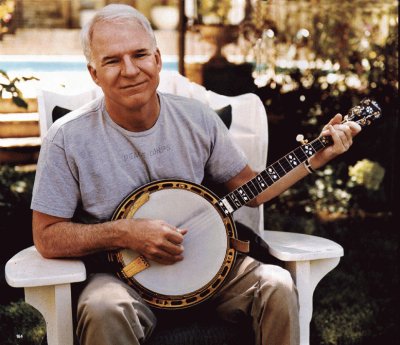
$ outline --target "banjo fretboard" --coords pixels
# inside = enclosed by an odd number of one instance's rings
[[[228,194],[218,201],[219,206],[220,206],[225,214],[229,214],[232,213],[249,202],[287,174],[317,152],[322,149],[332,144],[332,139],[329,137],[320,137],[307,144],[301,145],[272,164],[252,179],[243,185]]]
[[[310,157],[320,150],[328,146],[333,144],[332,137],[322,136],[309,143],[303,144],[292,151],[269,166],[264,170],[249,181],[220,199],[217,203],[221,209],[226,214],[230,214],[234,212],[238,209],[243,206],[256,197],[295,168],[306,161]],[[375,101],[368,99],[363,99],[358,106],[351,108],[345,117],[343,122],[350,121],[354,121],[363,127],[368,125],[381,116],[381,109]]]

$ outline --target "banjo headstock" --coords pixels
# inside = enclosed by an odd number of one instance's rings
[[[350,109],[348,113],[344,118],[344,121],[353,121],[358,123],[362,127],[364,127],[371,124],[372,122],[381,117],[381,109],[377,102],[371,99],[365,98],[360,103],[360,104]]]

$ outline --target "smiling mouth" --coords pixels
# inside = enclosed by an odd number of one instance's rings
[[[145,84],[147,82],[145,81],[141,82],[138,82],[140,83],[132,84],[119,87],[124,90],[130,89],[134,89],[139,87]]]

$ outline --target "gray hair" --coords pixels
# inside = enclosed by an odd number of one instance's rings
[[[82,28],[80,37],[84,55],[85,55],[87,62],[90,63],[92,58],[92,49],[91,45],[92,41],[93,31],[95,24],[101,22],[116,22],[122,23],[130,21],[134,21],[143,27],[148,34],[152,42],[152,48],[156,51],[157,44],[154,32],[148,19],[140,12],[131,6],[122,4],[111,4],[106,6],[96,13],[94,17]]]

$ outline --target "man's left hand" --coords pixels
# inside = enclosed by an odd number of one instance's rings
[[[310,158],[310,163],[313,168],[317,169],[324,165],[339,155],[347,151],[351,146],[353,142],[353,138],[361,131],[361,126],[354,121],[350,121],[342,123],[343,118],[344,117],[340,114],[335,115],[323,129],[320,135],[323,136],[330,136],[334,144],[320,151]]]

